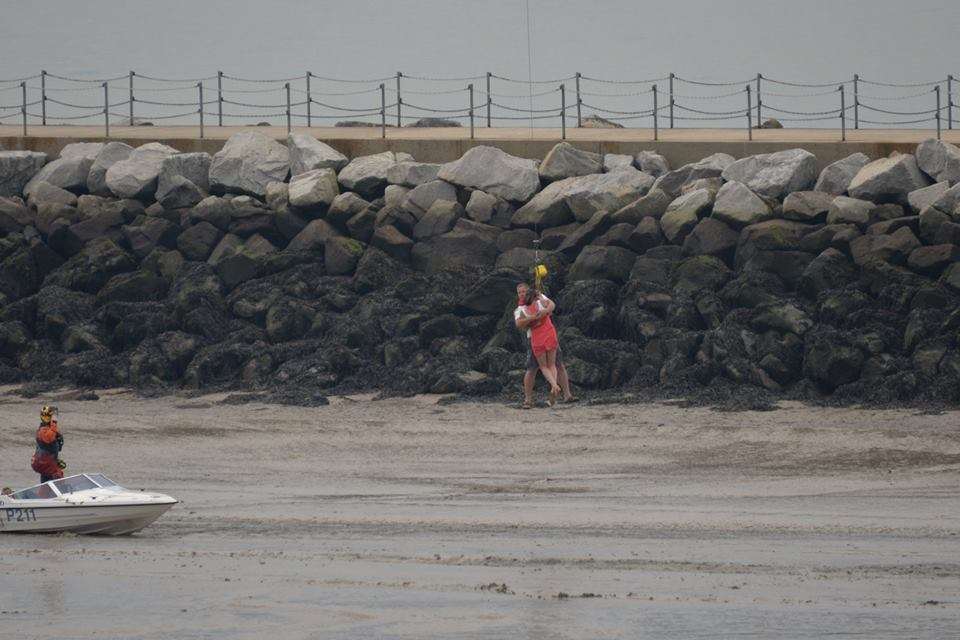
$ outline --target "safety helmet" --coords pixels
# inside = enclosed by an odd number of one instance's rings
[[[41,408],[40,415],[42,423],[49,423],[52,419],[53,416],[57,411],[56,407],[48,406],[46,405]]]

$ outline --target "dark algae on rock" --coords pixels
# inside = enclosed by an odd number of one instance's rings
[[[545,264],[566,366],[573,382],[586,396],[628,400],[674,396],[738,408],[762,408],[782,397],[835,402],[952,404],[960,400],[960,187],[935,159],[960,153],[946,142],[926,141],[915,153],[871,160],[860,154],[816,172],[816,159],[802,148],[736,159],[721,153],[672,170],[664,158],[647,150],[616,164],[561,143],[542,163],[479,146],[447,165],[418,164],[409,154],[389,152],[349,159],[309,136],[295,134],[282,144],[254,131],[244,131],[215,155],[185,154],[155,142],[137,149],[90,143],[50,160],[44,153],[0,152],[0,381],[97,387],[127,385],[148,391],[228,389],[282,402],[318,405],[327,394],[366,390],[397,396],[427,392],[498,398],[518,392],[528,348],[512,321],[516,282],[529,279],[535,263]],[[70,164],[71,171],[43,170],[52,163]]]

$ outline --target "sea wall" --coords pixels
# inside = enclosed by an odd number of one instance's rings
[[[486,145],[457,147],[458,157],[390,151],[349,156],[306,135],[296,134],[285,145],[252,130],[198,152],[197,141],[131,146],[120,141],[67,144],[55,156],[23,151],[0,153],[0,380],[104,387],[253,389],[296,402],[313,402],[333,390],[378,389],[391,393],[446,392],[489,394],[518,385],[527,349],[512,320],[516,284],[543,262],[570,377],[583,389],[757,388],[795,397],[954,402],[960,392],[960,265],[960,149],[935,141],[882,156],[832,151],[825,158],[802,148],[738,155],[715,150],[689,161],[647,150],[600,154],[566,143],[542,147],[542,161]]]

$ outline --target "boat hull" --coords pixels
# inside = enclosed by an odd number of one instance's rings
[[[116,535],[127,535],[140,530],[152,523],[178,502],[172,499],[167,502],[156,502],[136,504],[71,505],[21,506],[14,504],[4,504],[0,509],[0,532],[19,533],[45,533],[68,532],[83,534]]]

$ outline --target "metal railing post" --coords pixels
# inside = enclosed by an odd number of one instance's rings
[[[306,107],[307,127],[310,128],[312,120],[311,119],[311,86],[310,79],[312,75],[310,71],[306,71]]]
[[[653,109],[654,141],[658,141],[658,89],[656,84],[652,85],[653,103]]]
[[[204,110],[203,87],[202,81],[197,84],[199,96],[199,111],[198,109],[199,116],[200,138],[203,139],[204,137]]]
[[[669,75],[669,128],[672,129],[674,128],[674,81],[675,75],[672,71]]]
[[[401,106],[402,102],[401,95],[401,80],[402,74],[399,70],[396,74],[396,83],[397,105],[397,128],[401,127]]]
[[[218,106],[218,126],[223,127],[223,105],[222,86],[223,72],[218,70],[217,75]]]
[[[939,84],[935,86],[934,90],[936,101],[936,110],[935,114],[937,135],[937,140],[941,140],[941,89]]]
[[[134,94],[134,79],[135,73],[132,69],[129,73],[129,126],[134,126],[134,103],[135,99]]]
[[[952,98],[953,94],[952,89],[952,85],[954,79],[952,75],[947,75],[947,108],[948,126],[948,130],[953,130],[953,102]]]
[[[566,118],[565,116],[566,108],[565,89],[565,85],[561,83],[560,87],[561,103],[560,119],[561,117],[561,127],[562,139],[565,140],[566,138],[566,126],[565,122]]]
[[[290,83],[288,82],[283,86],[285,87],[286,107],[286,113],[287,129],[288,135],[291,131],[291,90]]]
[[[758,127],[762,121],[761,110],[762,105],[761,88],[761,84],[762,74],[757,72],[756,79],[756,120]]]
[[[486,76],[486,93],[487,97],[486,104],[486,110],[487,128],[491,128],[491,109],[492,105],[491,86],[491,81],[492,73],[487,71]]]
[[[472,83],[468,85],[469,101],[470,134],[470,139],[473,140],[474,138],[474,98],[473,85]]]
[[[576,72],[575,76],[576,86],[576,98],[577,120],[577,128],[582,128],[582,116],[581,109],[582,101],[581,96],[580,81],[582,76],[580,72]]]
[[[102,85],[104,92],[104,111],[105,137],[109,139],[109,96],[108,83],[103,81]]]
[[[748,140],[752,140],[752,94],[750,85],[746,85],[745,90],[746,90],[747,104],[746,114],[747,120]]]
[[[22,122],[23,136],[25,137],[28,135],[27,130],[27,93],[26,82],[21,82],[20,85],[22,93],[22,104],[21,108],[22,116]]]
[[[859,129],[859,74],[854,74],[853,80],[854,96],[854,129],[857,130]]]
[[[386,109],[385,86],[382,82],[379,86],[381,97],[381,128],[382,138],[385,139],[386,137]]]
[[[46,77],[47,73],[44,69],[41,72],[41,111],[42,125],[46,126],[47,122],[46,121]]]
[[[840,95],[840,102],[841,106],[840,110],[841,128],[842,136],[841,140],[846,142],[846,129],[845,106],[845,87],[841,84],[838,88]]]

